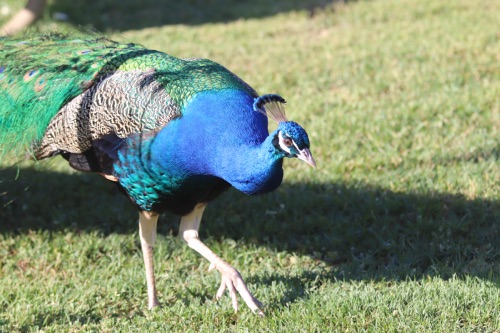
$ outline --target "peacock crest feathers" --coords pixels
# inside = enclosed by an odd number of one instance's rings
[[[271,119],[279,123],[286,122],[288,121],[285,114],[285,110],[284,106],[287,102],[282,97],[276,94],[268,94],[266,95],[262,95],[255,99],[253,106],[254,110],[261,113],[265,115]]]

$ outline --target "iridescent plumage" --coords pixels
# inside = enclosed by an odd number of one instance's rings
[[[231,186],[247,194],[258,194],[272,191],[280,185],[283,177],[282,162],[283,157],[298,157],[315,167],[309,148],[307,133],[297,124],[286,119],[284,112],[284,99],[277,95],[258,96],[254,89],[221,65],[205,59],[184,60],[134,44],[119,43],[100,37],[68,38],[62,35],[54,34],[25,40],[0,38],[0,145],[4,151],[30,151],[32,156],[39,159],[61,154],[75,169],[98,173],[118,184],[140,210],[141,241],[145,257],[150,307],[157,305],[151,259],[157,215],[166,210],[182,216],[181,235],[188,244],[209,260],[223,275],[224,288],[237,289],[252,310],[257,310],[260,304],[248,291],[237,271],[214,254],[199,241],[197,233],[204,206]],[[269,135],[267,115],[279,123],[277,130]]]

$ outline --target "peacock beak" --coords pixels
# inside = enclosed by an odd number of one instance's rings
[[[301,150],[299,155],[296,157],[304,161],[311,166],[316,169],[316,164],[309,149],[305,148],[305,149]]]

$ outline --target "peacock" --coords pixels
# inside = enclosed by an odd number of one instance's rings
[[[182,59],[132,43],[117,42],[98,35],[68,35],[52,33],[45,35],[0,39],[0,158],[9,152],[38,160],[60,155],[75,169],[98,174],[115,183],[139,211],[139,234],[145,267],[149,309],[159,306],[153,266],[153,250],[159,213],[168,211],[181,216],[179,236],[193,249],[210,262],[209,270],[216,269],[222,274],[221,284],[216,294],[217,300],[228,290],[234,310],[238,310],[237,292],[254,313],[264,315],[261,304],[250,292],[238,271],[212,251],[199,239],[198,232],[203,213],[207,204],[232,186],[249,196],[273,191],[281,184],[283,176],[283,157],[298,158],[315,168],[316,164],[310,151],[310,142],[306,131],[298,124],[286,118],[283,98],[276,94],[258,95],[252,87],[220,64],[206,59]],[[268,118],[277,122],[277,129],[269,135]]]

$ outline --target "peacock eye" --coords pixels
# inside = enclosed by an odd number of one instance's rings
[[[283,141],[284,144],[288,147],[292,146],[292,140],[289,138],[284,138]]]

